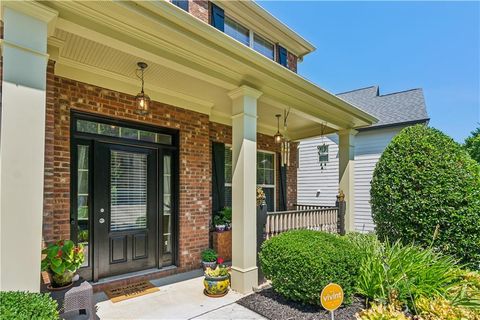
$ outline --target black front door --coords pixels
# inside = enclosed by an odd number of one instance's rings
[[[156,267],[158,259],[157,238],[159,203],[158,177],[159,177],[157,157],[158,150],[144,147],[100,142],[96,141],[94,145],[94,165],[95,169],[93,191],[94,196],[93,219],[94,241],[95,247],[94,262],[95,266],[94,279]]]

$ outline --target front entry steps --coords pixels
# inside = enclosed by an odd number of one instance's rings
[[[182,269],[175,266],[171,266],[160,269],[155,268],[109,277],[101,279],[97,282],[91,282],[91,284],[95,293],[120,286],[122,286],[142,281],[150,281],[156,285],[165,285],[198,277],[203,275],[202,269],[197,269],[185,272]]]

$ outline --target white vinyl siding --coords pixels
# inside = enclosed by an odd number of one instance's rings
[[[297,175],[298,183],[297,199],[298,203],[303,204],[334,205],[338,191],[338,181],[339,177],[338,160],[338,135],[330,135],[322,139],[329,145],[329,162],[322,172],[319,165],[317,146],[321,144],[321,138],[312,139],[301,141],[299,148],[299,158],[300,162]],[[374,231],[374,223],[371,215],[370,196],[370,185],[374,169],[381,155],[386,147],[392,139],[403,127],[392,127],[394,128],[375,129],[358,133],[355,139],[355,172],[354,176],[355,200],[355,230],[362,232]],[[321,192],[317,198],[317,190]]]
[[[338,144],[327,136],[322,139],[318,138],[301,141],[299,148],[299,167],[297,171],[297,177],[298,181],[297,202],[300,204],[305,204],[326,205],[331,206],[335,205],[338,188]],[[317,146],[322,145],[324,141],[328,145],[329,161],[322,171],[320,165]],[[321,191],[320,192],[317,198],[317,191]]]

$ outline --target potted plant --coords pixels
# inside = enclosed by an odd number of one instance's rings
[[[72,279],[75,273],[84,261],[83,245],[79,244],[77,247],[72,240],[61,240],[47,246],[42,252],[45,256],[41,262],[42,271],[46,271],[51,275],[52,283],[48,288],[52,290],[57,290],[65,288],[73,284]]]
[[[224,296],[228,293],[230,282],[230,277],[229,270],[223,263],[223,259],[218,257],[218,264],[215,269],[209,268],[205,269],[204,288],[204,294],[210,297],[220,297]]]
[[[213,221],[215,228],[215,229],[217,232],[221,232],[225,231],[226,227],[225,220],[222,212],[220,211],[214,216]]]
[[[225,225],[225,230],[231,230],[232,214],[232,209],[229,207],[225,207],[222,211],[223,216]]]
[[[201,256],[203,269],[205,270],[209,267],[210,268],[215,268],[218,256],[215,250],[209,248],[203,251],[202,250]]]

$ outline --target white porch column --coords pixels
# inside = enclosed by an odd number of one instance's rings
[[[35,2],[3,2],[1,6],[4,25],[4,39],[2,43],[3,67],[0,145],[0,290],[18,290],[39,291],[42,230],[44,168],[45,115],[46,93],[46,68],[48,60],[47,49],[48,23],[54,21],[57,13]]]
[[[339,189],[343,191],[345,195],[346,206],[345,221],[345,231],[354,231],[354,202],[355,198],[354,193],[354,167],[355,145],[354,137],[359,132],[351,128],[346,130],[343,130],[338,133],[339,137]]]
[[[258,272],[256,263],[256,153],[257,100],[263,93],[247,86],[242,86],[229,93],[232,103],[232,129],[233,133],[232,144],[232,163],[233,167],[232,190],[232,289],[241,293],[249,292],[258,285]]]

